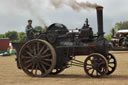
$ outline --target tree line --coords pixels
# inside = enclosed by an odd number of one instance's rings
[[[26,33],[24,32],[10,31],[7,32],[3,34],[0,34],[0,38],[9,38],[10,42],[22,42],[26,41]],[[40,31],[44,31],[45,29],[44,30],[41,26],[38,26],[34,27],[34,29]]]

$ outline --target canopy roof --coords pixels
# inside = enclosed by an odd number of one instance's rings
[[[128,30],[118,30],[117,33],[128,33]]]

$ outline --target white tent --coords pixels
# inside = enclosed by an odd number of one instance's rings
[[[118,30],[117,33],[128,33],[128,30]]]

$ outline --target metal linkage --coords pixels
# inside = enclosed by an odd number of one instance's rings
[[[84,67],[83,63],[84,64],[82,61],[81,61],[73,59],[73,61],[72,59],[68,65],[71,66]]]

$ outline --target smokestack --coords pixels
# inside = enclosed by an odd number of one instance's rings
[[[96,7],[97,12],[97,16],[98,28],[98,36],[100,37],[104,37],[103,24],[103,7],[101,6],[97,6],[99,7]]]

